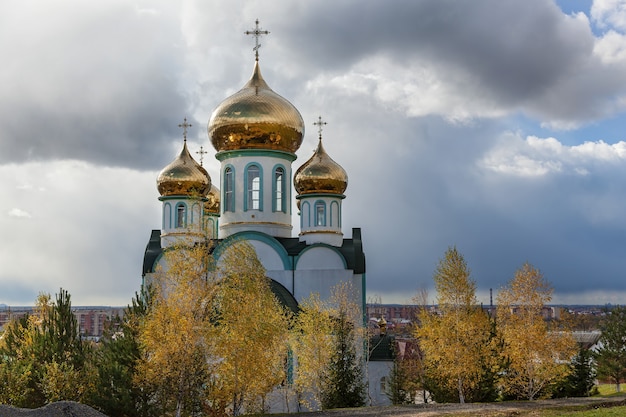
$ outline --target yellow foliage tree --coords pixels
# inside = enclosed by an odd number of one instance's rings
[[[424,353],[426,377],[444,391],[457,391],[460,404],[473,399],[470,393],[477,391],[485,373],[490,371],[497,363],[492,354],[494,350],[490,319],[478,305],[475,294],[477,284],[470,277],[470,272],[463,257],[454,246],[446,251],[444,258],[440,260],[434,275],[439,314],[422,309],[419,314],[420,325],[416,328],[416,336]]]
[[[291,343],[294,354],[297,359],[297,369],[294,380],[294,384],[299,404],[305,406],[310,410],[317,410],[321,408],[321,394],[334,347],[332,337],[332,320],[328,306],[322,302],[318,293],[312,293],[308,299],[302,301],[298,315],[295,320],[293,328]]]
[[[231,397],[232,415],[238,415],[243,411],[265,411],[265,396],[286,380],[285,370],[289,325],[287,313],[271,291],[269,280],[265,275],[265,271],[252,246],[245,242],[236,242],[228,247],[220,259],[218,267],[219,287],[216,327],[216,354],[220,359],[216,369],[220,380],[223,397]]]
[[[577,351],[571,332],[561,328],[552,330],[542,315],[542,308],[552,300],[552,289],[541,273],[529,263],[525,263],[515,274],[508,287],[500,291],[497,298],[497,314],[499,327],[504,343],[503,355],[508,366],[502,377],[502,384],[505,394],[530,400],[551,395],[550,387],[567,376],[570,371],[569,363]]]
[[[213,371],[211,364],[216,361],[215,354],[206,342],[214,337],[210,308],[215,296],[216,286],[214,281],[208,277],[210,260],[206,246],[201,245],[175,247],[164,254],[165,266],[158,271],[152,286],[149,312],[141,328],[139,339],[144,355],[137,368],[136,383],[154,392],[161,412],[167,415],[173,411],[176,416],[199,411],[202,406],[202,400],[205,396],[205,381],[210,379]]]

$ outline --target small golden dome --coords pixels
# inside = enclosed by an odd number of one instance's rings
[[[327,154],[324,149],[320,138],[318,146],[312,157],[301,166],[296,172],[294,179],[294,185],[298,194],[310,194],[314,193],[337,194],[343,194],[347,187],[348,179],[346,171]]]
[[[258,60],[255,65],[252,77],[242,89],[222,102],[213,112],[208,124],[208,133],[214,147],[218,152],[223,151],[245,149],[268,149],[295,153],[301,145],[304,132],[304,122],[298,110],[288,101],[270,89],[261,75]]]
[[[205,196],[211,188],[211,180],[207,171],[193,159],[189,152],[185,141],[182,151],[176,159],[162,170],[157,179],[157,186],[159,193],[163,196],[185,195],[186,196]]]
[[[204,204],[204,210],[209,213],[220,213],[220,190],[212,184],[207,196],[207,200]]]

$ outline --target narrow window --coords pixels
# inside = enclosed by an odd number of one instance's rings
[[[275,182],[274,187],[275,185],[274,211],[280,211],[285,212],[284,199],[284,168],[278,167],[275,171]]]
[[[260,210],[260,190],[261,186],[260,177],[260,171],[259,167],[255,165],[248,166],[247,174],[248,192],[248,209],[256,210]]]
[[[181,228],[185,227],[185,206],[181,204],[179,204],[178,206],[177,204],[176,215],[176,228]]]
[[[230,211],[234,213],[234,174],[232,168],[227,167],[224,173],[224,212]]]
[[[325,207],[325,203],[321,201],[319,201],[315,203],[315,226],[325,226],[326,224]]]

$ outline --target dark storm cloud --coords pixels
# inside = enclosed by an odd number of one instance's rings
[[[168,144],[179,135],[176,126],[187,111],[186,102],[178,84],[182,51],[176,45],[180,40],[179,28],[170,16],[140,9],[127,3],[112,4],[107,7],[79,2],[61,2],[53,7],[40,4],[36,7],[29,2],[4,8],[4,30],[9,37],[0,42],[6,56],[12,56],[0,73],[3,91],[0,97],[0,162],[60,159],[79,159],[104,165],[152,168],[162,166],[165,161],[161,155],[168,155]]]
[[[510,111],[521,109],[539,120],[563,124],[593,120],[613,113],[617,108],[610,98],[624,93],[624,66],[604,65],[593,53],[594,40],[587,18],[565,14],[550,0],[534,0],[519,2],[505,2],[494,0],[463,2],[449,0],[407,1],[386,3],[347,1],[333,2],[332,6],[320,7],[315,3],[296,9],[294,18],[273,22],[277,30],[289,33],[278,41],[288,44],[283,48],[298,55],[297,60],[318,71],[342,72],[371,56],[381,55],[393,61],[400,70],[414,63],[426,63],[440,74],[440,81],[451,85],[460,97],[480,96],[493,106]],[[359,66],[362,71],[377,71]]]

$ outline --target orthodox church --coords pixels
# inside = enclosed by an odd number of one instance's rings
[[[348,183],[346,171],[326,153],[322,143],[322,118],[315,122],[319,131],[318,145],[312,156],[294,172],[292,165],[297,158],[296,154],[304,138],[304,121],[297,108],[270,88],[262,76],[259,61],[259,36],[270,32],[260,31],[257,20],[256,30],[245,32],[256,36],[256,56],[251,78],[239,91],[221,102],[212,113],[208,122],[208,136],[215,150],[215,158],[221,163],[219,179],[212,179],[205,169],[192,156],[186,144],[187,120],[178,126],[183,128],[183,141],[181,153],[160,172],[156,182],[162,209],[161,228],[152,231],[144,256],[142,280],[145,284],[155,272],[162,259],[163,252],[181,239],[199,242],[210,240],[215,244],[213,254],[217,259],[226,247],[236,241],[245,240],[253,246],[271,281],[271,289],[285,306],[295,311],[300,302],[316,291],[322,299],[329,299],[333,287],[346,282],[351,284],[356,302],[365,310],[365,262],[360,228],[353,228],[351,238],[345,238],[342,231],[342,205]],[[293,226],[292,222],[294,191],[300,231],[297,237],[292,236]]]

